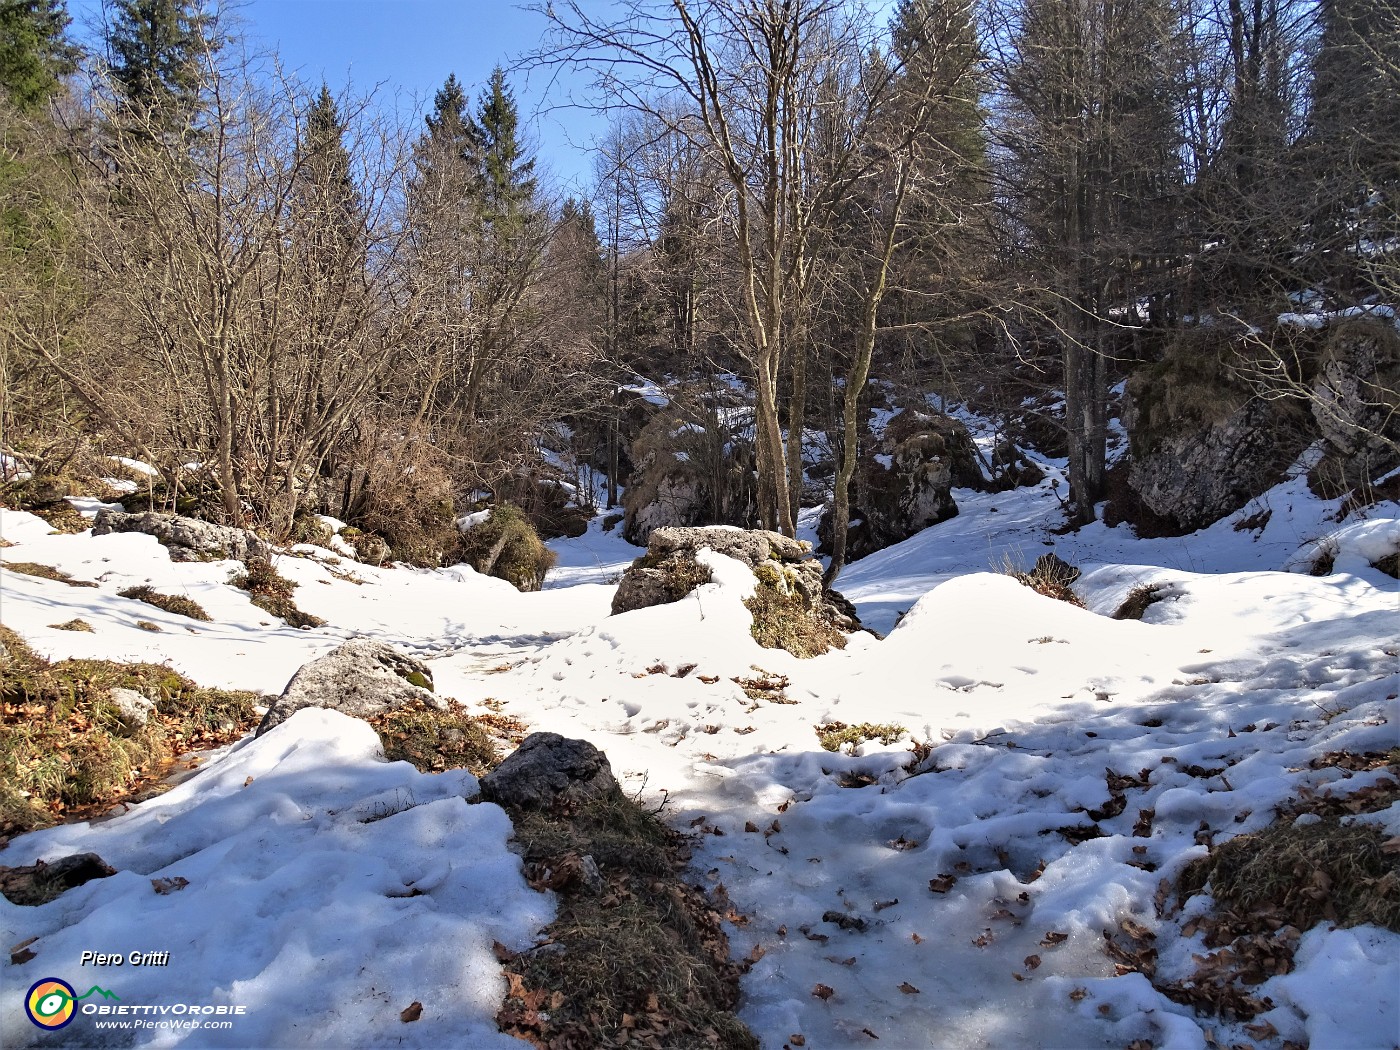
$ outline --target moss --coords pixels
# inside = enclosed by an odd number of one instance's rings
[[[841,722],[829,722],[815,727],[819,742],[825,750],[838,753],[852,751],[860,745],[872,740],[879,740],[880,744],[889,745],[894,743],[908,731],[905,727],[895,724],[881,724],[863,723],[851,726]]]
[[[430,692],[434,691],[434,684],[428,677],[421,672],[417,671],[411,671],[406,679],[410,684],[426,690]]]
[[[292,598],[292,593],[297,585],[279,574],[268,560],[251,556],[246,563],[246,572],[238,575],[231,581],[232,585],[248,592],[254,605],[298,628],[324,626],[325,620],[300,610]]]
[[[145,585],[118,591],[120,597],[137,600],[171,613],[203,622],[211,622],[211,619],[201,606],[188,597],[162,594]]]
[[[544,1045],[756,1049],[759,1043],[733,1013],[738,997],[737,980],[741,969],[731,961],[718,915],[681,878],[686,858],[681,839],[644,808],[616,790],[605,797],[567,810],[511,813],[528,875],[541,879],[591,856],[605,882],[600,895],[572,881],[556,887],[560,895],[559,917],[545,932],[557,950],[525,953],[505,962],[513,993],[497,1018],[504,1030]]]
[[[439,711],[421,703],[414,703],[382,714],[368,721],[379,734],[386,759],[390,761],[407,761],[423,772],[436,772],[462,768],[480,776],[498,764],[499,758],[494,743],[485,729],[454,703],[448,711]]]
[[[307,543],[325,548],[329,546],[335,536],[332,529],[316,514],[300,508],[293,516],[289,529],[289,539],[294,543]]]
[[[554,553],[545,546],[531,523],[519,509],[508,504],[498,504],[491,508],[490,519],[469,529],[462,537],[459,552],[463,560],[479,572],[508,581],[521,592],[540,591],[545,576],[556,560]]]

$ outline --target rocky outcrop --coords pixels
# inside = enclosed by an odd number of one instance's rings
[[[181,562],[233,559],[245,562],[254,557],[271,560],[274,552],[270,545],[246,530],[214,524],[197,519],[151,512],[133,513],[105,509],[98,512],[92,531],[94,536],[118,533],[138,532],[154,536],[169,552],[172,561]]]
[[[280,697],[272,704],[257,730],[259,736],[283,722],[298,710],[313,707],[332,709],[357,718],[366,719],[417,701],[441,711],[448,710],[448,703],[434,695],[431,671],[426,665],[382,642],[364,638],[350,640],[328,653],[302,666],[293,677]]]
[[[919,531],[955,516],[959,512],[951,490],[956,487],[983,489],[988,487],[975,444],[965,426],[948,416],[905,409],[893,417],[878,440],[862,457],[856,467],[847,544],[847,558],[854,560],[911,537]],[[824,518],[820,534],[824,546],[830,546],[830,516]]]
[[[14,867],[0,867],[0,894],[13,904],[25,906],[37,906],[51,901],[69,889],[77,887],[95,879],[109,877],[116,874],[116,870],[106,863],[96,853],[83,853],[60,858],[50,862],[38,861],[33,865]]]
[[[1400,334],[1390,317],[1366,316],[1336,320],[1329,325],[1321,357],[1320,368],[1312,388],[1311,411],[1318,430],[1327,443],[1325,458],[1314,473],[1327,478],[1336,492],[1364,486],[1400,464],[1400,412],[1396,412],[1396,391],[1400,389]]]
[[[565,738],[556,733],[538,732],[527,736],[516,751],[479,781],[482,799],[507,807],[523,809],[549,809],[559,805],[576,805],[604,797],[619,789],[605,754],[587,741]]]
[[[753,637],[763,646],[783,649],[805,658],[845,644],[843,633],[862,629],[853,606],[841,595],[822,586],[822,564],[811,556],[809,544],[769,531],[713,526],[701,528],[659,528],[652,533],[647,554],[633,562],[621,580],[611,608],[615,614],[677,601],[711,579],[711,572],[696,556],[704,548],[739,561],[751,570],[756,578],[755,594],[747,603],[754,618]]]
[[[1128,381],[1122,417],[1130,437],[1132,458],[1127,481],[1145,507],[1164,522],[1174,522],[1179,534],[1205,527],[1277,484],[1316,436],[1306,409],[1297,399],[1266,399],[1233,375],[1229,362],[1233,351],[1228,336],[1207,329],[1183,338],[1162,362],[1138,372]]]
[[[644,546],[657,528],[697,526],[703,522],[738,524],[752,521],[756,506],[752,454],[749,444],[727,429],[716,412],[684,412],[674,407],[659,411],[630,445],[635,466],[623,498],[624,518],[623,535],[629,542]]]

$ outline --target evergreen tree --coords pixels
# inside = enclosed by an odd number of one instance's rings
[[[346,129],[334,97],[324,83],[308,112],[295,157],[295,185],[291,200],[293,229],[309,253],[309,271],[314,274],[345,273],[344,258],[363,244],[364,219],[360,199],[351,168],[351,158],[344,142]]]
[[[42,106],[59,91],[61,79],[75,70],[79,52],[66,37],[66,31],[71,22],[63,0],[0,0],[0,89],[20,111],[33,111]]]
[[[518,136],[518,109],[501,68],[496,66],[480,99],[476,126],[480,136],[484,199],[487,221],[517,223],[538,215],[535,199],[537,186],[533,174],[535,161],[527,156]]]
[[[218,49],[213,18],[194,0],[113,0],[114,17],[107,36],[113,78],[121,91],[125,102],[140,117],[168,126],[193,110],[199,97],[201,57]]]

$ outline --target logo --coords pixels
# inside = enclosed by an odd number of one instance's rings
[[[45,978],[37,982],[30,988],[25,1001],[26,1014],[35,1025],[46,1030],[56,1030],[64,1027],[72,1021],[76,1012],[76,1003],[95,994],[110,1000],[120,1000],[113,992],[94,986],[81,996],[77,996],[73,987],[65,981],[55,978]]]

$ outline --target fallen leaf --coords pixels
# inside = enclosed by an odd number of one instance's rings
[[[920,994],[920,989],[907,982],[902,982],[898,987],[901,992],[908,995]]]
[[[1032,954],[1026,957],[1023,961],[1025,968],[1029,970],[1035,970],[1041,965],[1041,959],[1039,955]]]
[[[899,902],[898,898],[889,900],[876,902],[873,906],[873,910],[877,913],[898,904]]]
[[[1380,848],[1383,853],[1400,853],[1400,836],[1394,836],[1382,843]]]
[[[156,894],[165,895],[181,890],[189,885],[188,879],[177,876],[172,878],[158,878],[150,880]]]
[[[797,1033],[789,1035],[789,1041],[792,1046],[797,1047],[802,1047],[806,1045],[806,1041],[804,1036]]]
[[[1062,943],[1068,939],[1068,934],[1054,931],[1047,931],[1046,935],[1040,943],[1040,947],[1051,947]]]
[[[835,993],[834,989],[824,984],[819,983],[814,986],[812,991],[812,995],[826,1001],[830,999]]]
[[[1244,1029],[1253,1037],[1260,1040],[1273,1038],[1278,1035],[1278,1031],[1272,1023],[1265,1021],[1259,1024],[1245,1025]]]
[[[406,1008],[400,1014],[401,1021],[406,1023],[418,1021],[422,1014],[423,1007],[420,1001],[414,1001]]]
[[[943,873],[935,878],[929,880],[929,889],[935,893],[948,893],[957,881],[956,876],[949,874]]]
[[[254,777],[250,775],[246,777],[243,786],[245,788],[253,783]]]
[[[873,1039],[879,1039],[879,1036],[868,1028],[861,1028],[862,1033]]]
[[[1069,992],[1069,998],[1075,1002],[1079,1002],[1088,997],[1088,992],[1086,988],[1078,987]]]
[[[924,939],[916,932],[911,934],[911,938],[915,944],[919,944],[923,943]]]
[[[11,965],[21,965],[30,961],[36,957],[37,954],[27,948],[22,948],[17,951],[12,950],[10,956],[10,961]]]
[[[498,962],[506,963],[514,960],[517,954],[509,949],[499,941],[494,941],[492,947],[493,953]]]

